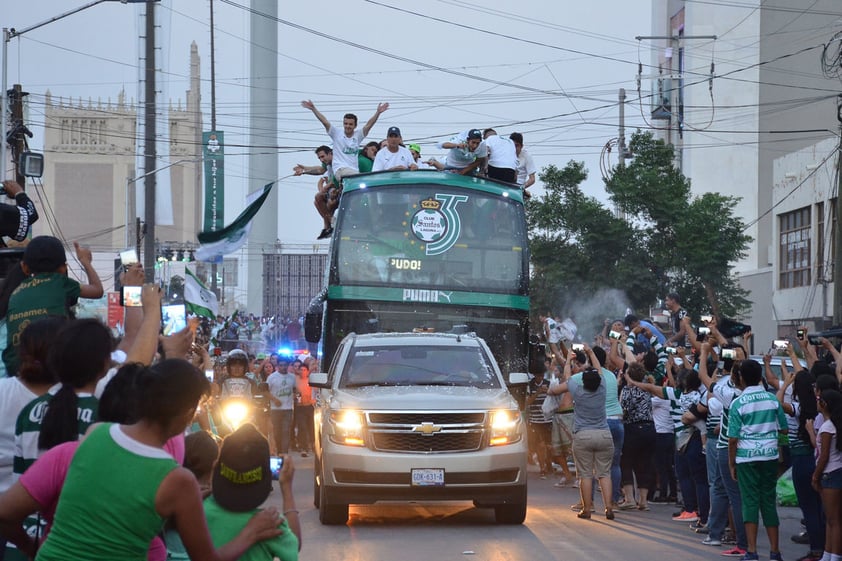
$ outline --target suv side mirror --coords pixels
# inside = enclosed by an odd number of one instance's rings
[[[328,381],[328,374],[323,372],[314,372],[310,374],[308,379],[310,387],[324,388],[329,389],[330,385]]]

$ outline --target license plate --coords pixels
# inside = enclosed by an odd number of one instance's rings
[[[445,482],[444,477],[444,469],[440,468],[415,468],[411,470],[411,486],[444,486]]]

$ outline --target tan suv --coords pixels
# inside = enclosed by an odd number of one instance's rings
[[[316,454],[314,474],[314,501],[323,524],[343,524],[347,521],[349,504],[369,504],[381,501],[471,500],[478,507],[493,507],[497,523],[520,524],[525,520],[527,504],[527,442],[523,420],[497,365],[484,341],[472,335],[410,333],[392,334],[348,335],[341,343],[328,373],[311,373],[310,385],[321,389],[315,415],[316,431]],[[511,373],[509,384],[526,384],[527,374]]]

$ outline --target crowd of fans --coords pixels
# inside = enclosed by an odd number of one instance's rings
[[[225,431],[202,430],[209,424],[206,412],[226,387],[227,375],[213,376],[214,364],[208,344],[196,339],[197,322],[167,337],[160,336],[162,291],[158,285],[145,284],[141,265],[131,265],[121,274],[123,286],[141,286],[141,306],[125,308],[125,335],[118,343],[100,319],[75,319],[73,309],[79,297],[99,298],[102,286],[90,263],[90,252],[77,246],[75,250],[87,273],[89,283],[82,285],[66,276],[66,258],[62,244],[55,237],[35,237],[25,249],[21,264],[12,269],[0,288],[0,311],[8,329],[3,356],[8,376],[0,378],[0,532],[7,544],[0,558],[10,560],[83,558],[96,560],[235,559],[297,559],[302,537],[293,492],[294,461],[287,454],[277,475],[284,509],[260,508],[272,490],[271,445],[251,422]],[[258,372],[272,388],[274,372],[268,359]],[[285,406],[282,391],[271,393],[272,409]],[[293,376],[298,387],[290,394],[309,393],[309,385]],[[310,425],[297,433],[307,449],[306,433]]]
[[[531,447],[544,478],[558,467],[563,472],[556,486],[578,485],[582,501],[572,507],[581,519],[589,519],[593,510],[593,480],[600,484],[606,518],[613,519],[617,510],[650,510],[649,503],[673,503],[681,507],[671,519],[688,524],[710,546],[731,546],[720,554],[750,561],[758,559],[757,536],[761,521],[769,539],[771,560],[780,559],[776,486],[777,478],[790,467],[806,531],[791,538],[810,547],[800,561],[836,561],[842,558],[842,501],[842,440],[836,438],[842,419],[842,354],[825,338],[808,336],[806,328],[799,328],[790,340],[776,340],[768,353],[756,361],[746,353],[751,332],[742,332],[727,321],[706,315],[694,322],[681,306],[679,294],[667,297],[670,323],[663,328],[631,315],[608,324],[592,343],[575,343],[562,334],[562,324],[549,313],[540,316],[549,348],[543,370],[530,381],[527,400]],[[578,480],[574,482],[567,464],[572,454]],[[772,368],[772,353],[779,354],[780,374]]]

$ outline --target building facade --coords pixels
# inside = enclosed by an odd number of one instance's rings
[[[837,138],[836,99],[840,83],[822,73],[822,43],[832,39],[842,8],[834,0],[793,0],[786,2],[699,3],[680,0],[655,0],[652,4],[653,35],[666,38],[646,40],[652,54],[649,76],[653,94],[648,116],[657,135],[677,147],[677,164],[691,181],[693,193],[718,192],[740,198],[734,212],[746,223],[746,231],[753,239],[745,258],[734,264],[742,286],[751,292],[752,311],[745,321],[753,326],[758,350],[763,350],[775,337],[790,335],[795,323],[816,322],[821,314],[808,303],[808,293],[827,289],[827,255],[819,260],[812,254],[810,275],[797,278],[809,286],[791,286],[778,267],[795,267],[781,260],[781,216],[802,196],[814,205],[822,203],[826,215],[828,211],[827,191],[808,181],[789,195],[782,178],[775,177],[776,164],[783,156],[799,154],[804,163],[826,139]],[[811,229],[819,222],[813,207]],[[821,223],[828,226],[833,222],[827,214]],[[809,249],[814,254],[817,248],[814,242]],[[817,276],[819,262],[824,270]]]

